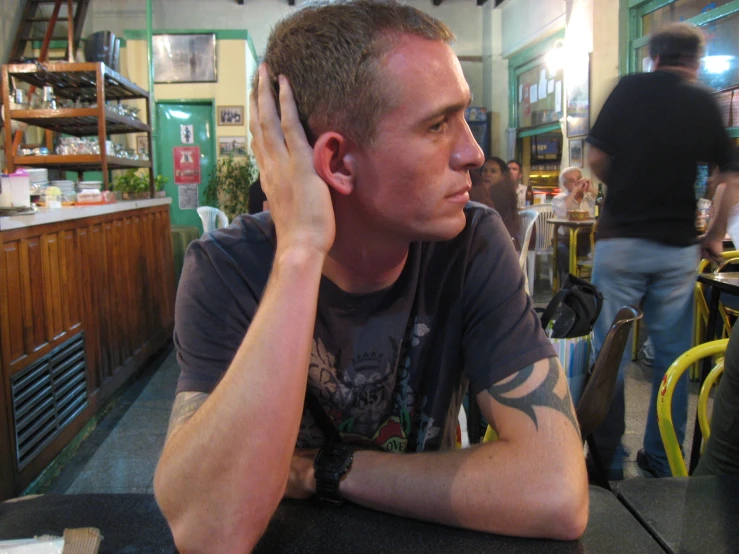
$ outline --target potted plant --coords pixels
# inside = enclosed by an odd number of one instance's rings
[[[155,191],[154,198],[166,197],[166,193],[164,190],[164,185],[170,180],[162,175],[157,175],[155,182]]]
[[[248,211],[248,199],[250,186],[256,179],[258,175],[258,168],[252,156],[237,159],[232,156],[227,156],[219,159],[211,174],[210,179],[205,191],[205,200],[222,210],[230,220]]]
[[[131,169],[118,176],[113,180],[113,190],[121,193],[123,200],[130,200],[134,199],[137,192],[138,192],[140,179],[135,170]]]
[[[135,199],[146,199],[150,198],[150,185],[148,179],[142,175],[136,173],[134,178],[135,180]]]

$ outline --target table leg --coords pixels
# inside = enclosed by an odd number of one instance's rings
[[[577,275],[577,229],[573,227],[570,227],[569,232],[570,239],[569,250],[569,272],[573,275]]]
[[[711,287],[711,299],[710,303],[705,336],[706,342],[718,339],[716,326],[718,317],[719,307],[720,292],[717,288]],[[702,438],[702,434],[699,423],[698,418],[696,414],[690,460],[687,474],[692,475],[699,461]],[[700,384],[702,385],[710,372],[712,367],[712,362],[711,357],[705,357],[701,363],[701,367]]]

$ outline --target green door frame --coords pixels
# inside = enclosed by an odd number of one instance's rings
[[[648,37],[643,35],[643,29],[642,16],[674,3],[677,0],[620,0],[620,42],[619,71],[622,76],[636,71],[638,67],[636,56],[637,49],[648,44]],[[726,4],[684,21],[699,27],[704,26],[739,12],[739,0],[734,0]],[[733,137],[739,137],[739,127],[731,127],[726,130]]]
[[[211,108],[210,122],[211,134],[210,140],[213,148],[214,156],[214,163],[217,163],[218,155],[216,136],[216,129],[215,98],[206,98],[204,99],[165,99],[157,100],[154,108],[155,118],[159,118],[158,105],[165,105],[186,104],[195,105],[209,105]],[[162,152],[157,148],[157,165],[162,168]],[[157,127],[159,127],[159,122],[157,119]]]

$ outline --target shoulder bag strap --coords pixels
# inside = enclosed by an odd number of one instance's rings
[[[315,422],[326,438],[326,444],[342,444],[343,441],[338,430],[332,421],[323,409],[318,399],[306,388],[306,394],[305,405],[312,415]]]

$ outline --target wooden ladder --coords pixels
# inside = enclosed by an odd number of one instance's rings
[[[52,40],[67,41],[65,61],[73,62],[75,53],[78,48],[90,0],[27,0],[9,57],[9,62],[18,62],[23,59],[32,60],[26,54],[27,46],[31,43],[42,41],[42,45],[38,61],[45,62],[49,60],[49,50]],[[54,36],[55,26],[60,22],[67,22],[67,31],[65,36]],[[62,6],[66,6],[65,12],[60,15]],[[49,14],[49,6],[53,10]]]

